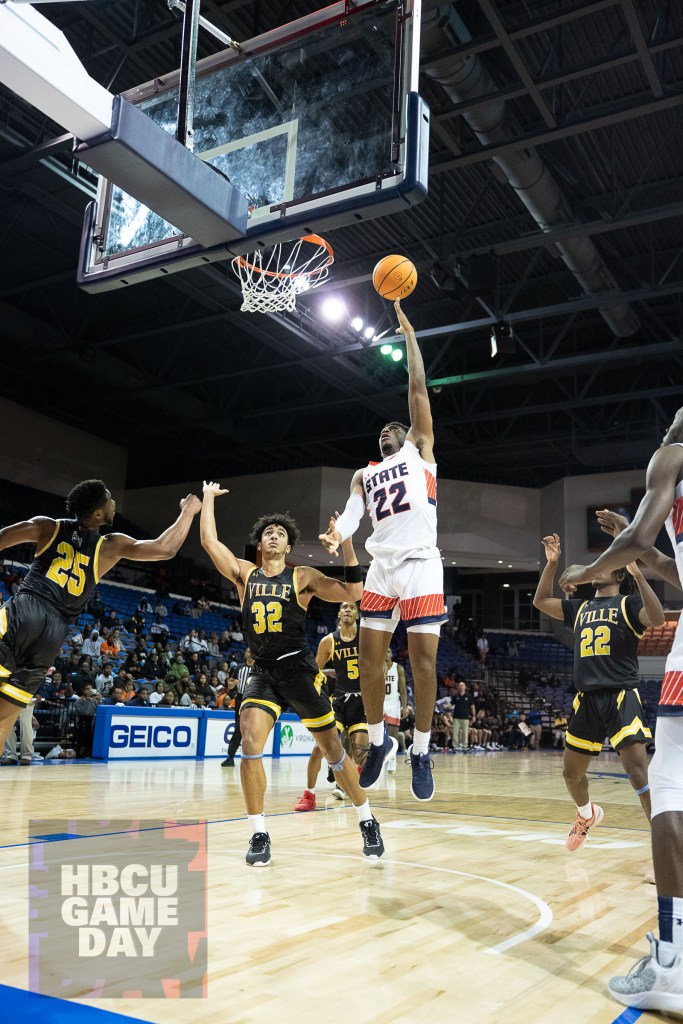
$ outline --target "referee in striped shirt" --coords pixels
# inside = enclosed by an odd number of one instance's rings
[[[234,730],[228,746],[228,757],[221,763],[222,767],[234,767],[234,758],[241,744],[241,734],[239,718],[239,711],[245,689],[253,669],[254,662],[248,647],[244,651],[244,662],[237,671],[237,685],[235,697],[235,721]]]

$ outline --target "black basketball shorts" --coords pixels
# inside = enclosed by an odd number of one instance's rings
[[[320,732],[335,726],[335,715],[325,686],[326,678],[312,658],[299,658],[294,657],[270,666],[256,665],[247,683],[240,710],[241,715],[250,707],[266,711],[276,721],[288,706],[311,732]]]
[[[29,593],[18,593],[0,608],[0,697],[14,705],[24,709],[44,680],[47,671],[53,664],[68,633],[69,625],[48,603]]]
[[[652,738],[652,733],[646,724],[640,699],[637,689],[577,692],[573,705],[573,713],[568,723],[565,741],[567,748],[596,757],[600,752],[607,736],[614,750],[633,743],[648,743]]]
[[[334,707],[337,723],[350,735],[355,732],[368,730],[367,721],[362,698],[360,693],[347,693],[335,695]]]

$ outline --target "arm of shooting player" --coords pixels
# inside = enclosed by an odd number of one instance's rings
[[[408,437],[418,449],[423,459],[428,462],[434,462],[433,446],[434,442],[433,424],[430,401],[426,383],[426,377],[423,359],[417,341],[414,329],[401,307],[400,301],[396,300],[394,304],[399,322],[398,333],[402,333],[406,340],[406,350],[409,378],[408,394],[410,421]]]
[[[242,599],[242,587],[250,570],[254,567],[252,563],[237,558],[229,548],[218,540],[215,518],[215,511],[214,504],[215,498],[227,493],[227,489],[222,489],[218,483],[204,481],[203,490],[204,497],[202,505],[200,521],[200,538],[202,546],[219,572],[238,586],[238,597]]]
[[[154,561],[171,559],[176,555],[186,538],[195,515],[200,511],[202,504],[199,498],[191,494],[180,501],[181,512],[177,520],[155,539],[149,540],[139,540],[120,533],[109,534],[104,538],[99,557],[100,576],[104,574],[123,558],[136,561]]]
[[[538,610],[551,617],[562,621],[564,617],[561,599],[553,597],[554,580],[561,552],[560,539],[559,535],[553,534],[547,536],[542,539],[547,561],[540,578],[533,599],[533,604]]]
[[[306,600],[306,607],[311,596],[316,596],[322,600],[333,602],[348,601],[356,602],[361,599],[363,591],[363,582],[343,582],[326,576],[318,570],[311,568],[301,568],[300,573],[300,596],[308,596]],[[354,568],[359,566],[352,540],[348,539],[342,543],[341,547],[344,558],[345,567]],[[333,525],[334,518],[330,519],[330,529]]]
[[[679,575],[675,559],[666,555],[653,546],[643,552],[640,559],[660,577],[678,589],[683,589]],[[615,538],[628,527],[628,520],[623,516],[607,509],[596,511],[596,517],[602,531]]]

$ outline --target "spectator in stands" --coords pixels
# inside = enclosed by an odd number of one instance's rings
[[[120,624],[118,618],[118,614],[115,609],[111,609],[105,616],[103,624],[107,626],[110,630],[114,630],[119,628]]]
[[[227,661],[222,661],[218,669],[218,677],[221,684],[225,684],[227,679],[229,678],[229,665]]]
[[[484,631],[479,631],[476,642],[476,646],[479,660],[482,664],[486,664],[489,651],[489,644],[487,639],[483,632]]]
[[[219,646],[222,651],[227,650],[232,642],[232,632],[231,627],[226,627],[222,632],[219,639]]]
[[[172,688],[168,688],[161,701],[157,703],[156,707],[163,710],[169,707],[175,707],[179,706],[177,696],[175,690]]]
[[[144,663],[144,675],[147,680],[163,679],[167,672],[167,667],[161,664],[157,650],[152,650]]]
[[[217,659],[220,655],[220,651],[218,643],[218,636],[216,632],[212,632],[210,635],[207,643],[209,656],[213,659]]]
[[[180,646],[186,653],[197,653],[208,654],[208,644],[206,639],[201,639],[196,629],[191,629],[185,637],[181,640]]]
[[[128,701],[128,706],[135,707],[150,707],[150,693],[148,687],[142,686],[137,692],[135,696]]]
[[[127,656],[122,666],[122,668],[126,673],[131,675],[134,680],[139,678],[141,674],[141,665],[139,657],[136,651],[131,651]]]
[[[452,745],[454,752],[466,752],[468,748],[468,734],[470,723],[474,720],[476,713],[475,707],[470,696],[467,691],[467,685],[463,682],[459,682],[456,695],[452,698],[453,712]]]
[[[566,714],[563,710],[553,709],[552,715],[553,721],[553,748],[564,748],[564,743],[568,722]]]
[[[150,639],[154,642],[166,640],[169,636],[170,632],[168,625],[162,621],[162,617],[158,613],[155,617],[155,621],[150,625],[149,630]]]
[[[147,595],[143,595],[139,603],[137,610],[142,616],[150,614],[153,614],[153,609],[149,599]]]
[[[210,610],[210,603],[202,593],[196,602],[196,606],[200,612],[200,616],[205,612]]]
[[[166,690],[166,686],[163,680],[158,680],[154,686],[154,690],[150,693],[149,700],[150,705],[154,706],[162,701]]]
[[[71,650],[68,655],[62,654],[55,660],[55,668],[61,673],[64,678],[70,677],[72,673],[74,674],[78,671],[79,659],[79,655],[77,651]]]
[[[104,639],[100,646],[100,657],[103,662],[106,659],[116,659],[119,652],[120,646],[112,634]]]
[[[99,637],[99,630],[93,629],[84,641],[81,650],[81,655],[88,655],[95,661],[99,662],[101,641]]]
[[[182,650],[177,650],[174,655],[172,663],[168,673],[176,678],[172,681],[173,683],[183,675],[189,675]]]
[[[102,619],[105,615],[106,610],[101,598],[99,590],[95,589],[87,605],[87,611],[96,619]]]
[[[209,702],[206,701],[202,693],[196,693],[194,700],[194,706],[199,709],[206,707],[209,707]]]
[[[191,707],[195,706],[194,701],[197,691],[195,681],[187,677],[183,677],[181,680],[181,692],[178,701],[178,705],[185,707]]]
[[[132,634],[137,635],[142,634],[145,630],[145,619],[136,611],[129,619],[126,624],[127,631]]]
[[[104,697],[101,703],[103,706],[120,705],[124,705],[124,690],[119,686],[114,686],[109,695]]]
[[[102,666],[100,673],[95,676],[95,687],[98,693],[108,693],[114,683],[113,667],[110,662],[105,662]]]
[[[160,598],[154,606],[154,613],[158,620],[167,617],[168,613],[167,607],[164,603]]]
[[[76,694],[81,695],[86,685],[94,686],[95,678],[95,672],[93,668],[92,660],[89,655],[82,655],[79,661],[78,671],[71,676],[71,681]]]
[[[194,679],[197,693],[201,693],[207,702],[213,702],[215,696],[215,692],[209,683],[206,673],[200,672]]]
[[[189,674],[193,677],[197,675],[200,672],[204,671],[206,667],[203,657],[195,651],[186,655],[186,664]]]
[[[60,671],[56,669],[53,672],[48,674],[45,681],[38,690],[36,696],[40,696],[47,700],[55,700],[62,684],[62,675]]]
[[[541,710],[537,707],[533,707],[526,713],[526,723],[531,731],[529,737],[529,749],[540,749],[542,732],[542,717]]]
[[[231,637],[233,642],[238,643],[244,643],[244,638],[241,624],[237,619],[233,625],[231,633]]]

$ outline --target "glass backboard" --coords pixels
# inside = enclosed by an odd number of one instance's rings
[[[313,14],[197,63],[194,108],[194,152],[228,178],[248,199],[249,213],[245,237],[207,250],[108,180],[100,178],[97,199],[87,211],[82,243],[79,284],[93,290],[117,287],[191,266],[240,255],[270,244],[402,210],[424,199],[427,189],[429,110],[417,92],[420,0],[363,0],[353,6],[345,0]],[[175,72],[123,94],[170,134],[175,134],[179,73]]]

